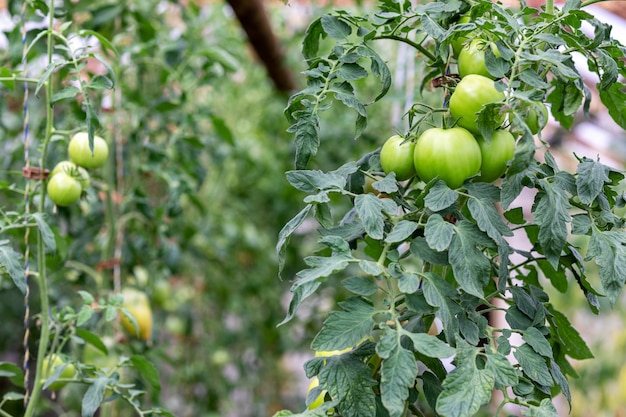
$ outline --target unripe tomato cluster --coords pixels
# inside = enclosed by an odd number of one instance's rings
[[[453,189],[459,188],[468,178],[475,177],[476,181],[489,182],[494,182],[506,172],[508,162],[513,158],[516,143],[514,137],[509,131],[501,129],[496,130],[491,138],[487,141],[462,127],[452,128],[430,128],[423,132],[416,141],[408,140],[403,143],[403,139],[397,136],[393,136],[386,141],[381,150],[380,158],[383,171],[388,174],[394,171],[398,180],[407,180],[415,175],[425,183],[437,178],[445,182],[447,186]]]
[[[94,136],[93,151],[89,148],[89,141],[87,132],[78,132],[71,139],[68,146],[68,153],[70,160],[63,161],[57,164],[52,171],[47,186],[47,192],[51,200],[58,206],[68,206],[76,202],[82,194],[90,185],[90,177],[87,169],[93,169],[101,167],[105,162],[108,156],[108,146],[105,140],[98,136]]]
[[[548,118],[548,110],[542,102],[525,102],[516,107],[518,118],[510,117],[509,124],[514,127],[510,131],[504,128],[505,114],[493,114],[495,130],[491,138],[484,138],[479,127],[478,115],[486,105],[503,102],[506,95],[496,87],[495,77],[488,69],[486,63],[487,52],[497,58],[502,56],[495,43],[481,38],[476,33],[468,34],[460,34],[450,43],[457,60],[460,79],[449,99],[449,114],[454,127],[450,128],[429,128],[416,137],[403,138],[396,135],[389,138],[383,145],[380,152],[381,167],[386,174],[393,172],[398,180],[408,180],[416,175],[421,181],[428,182],[436,178],[445,182],[452,189],[460,188],[466,180],[471,178],[475,181],[492,182],[504,175],[508,166],[514,155],[517,138],[511,133],[519,130],[519,119],[523,119],[526,130],[535,135],[546,126]],[[471,17],[463,15],[458,23],[468,23]]]

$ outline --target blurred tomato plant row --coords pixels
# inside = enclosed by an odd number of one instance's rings
[[[0,172],[0,313],[5,320],[0,332],[0,410],[3,415],[162,415],[263,415],[280,408],[280,395],[290,383],[284,369],[277,365],[284,351],[297,348],[302,340],[279,332],[275,327],[282,317],[281,288],[276,281],[275,235],[300,197],[283,185],[292,150],[282,113],[286,97],[276,95],[251,53],[228,8],[224,5],[159,1],[83,1],[27,2],[22,22],[22,2],[9,2],[10,26],[5,28],[6,48],[0,51],[0,139],[4,155]],[[101,136],[109,151],[101,166],[91,166],[75,153],[69,140],[77,134],[87,138],[88,153]],[[26,280],[29,290],[29,374],[22,372]],[[24,148],[24,82],[28,91],[28,147]],[[28,376],[28,395],[25,408],[24,376]],[[24,68],[22,29],[26,28]],[[338,146],[337,155],[348,155],[350,151]]]

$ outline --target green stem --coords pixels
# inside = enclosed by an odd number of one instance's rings
[[[25,412],[24,417],[32,417],[38,404],[38,400],[42,389],[42,382],[40,377],[42,374],[42,363],[47,350],[50,332],[49,319],[49,304],[46,271],[46,262],[45,249],[42,236],[40,231],[37,232],[37,249],[38,271],[37,277],[40,291],[41,319],[41,329],[33,389]],[[50,103],[52,95],[52,84],[49,79],[45,84],[46,92],[46,128],[44,140],[44,144],[40,164],[42,171],[45,167],[48,146],[53,132],[53,110]],[[54,13],[55,5],[54,0],[49,0],[49,18],[47,54],[48,63],[51,63],[53,58],[53,35]],[[40,197],[38,211],[43,213],[45,209],[45,186],[40,187]]]
[[[17,77],[13,76],[15,77],[0,77],[0,82],[11,81],[27,82],[28,83],[36,84],[40,81],[37,79],[21,77]]]
[[[436,61],[436,57],[427,49],[421,45],[410,40],[396,35],[380,35],[371,39],[375,40],[384,39],[389,39],[398,41],[403,42],[413,47],[418,50],[424,55],[432,61]]]
[[[0,410],[0,416],[5,417],[13,417],[12,415],[1,409]]]
[[[545,8],[546,13],[551,14],[549,15],[554,15],[554,0],[547,0],[546,3],[546,10]]]
[[[606,0],[589,0],[587,1],[586,1],[581,4],[581,8],[583,8],[593,4],[598,3],[605,1]]]

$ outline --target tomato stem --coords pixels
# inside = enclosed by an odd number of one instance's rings
[[[37,237],[37,256],[38,270],[37,279],[40,290],[41,318],[41,328],[37,358],[35,375],[33,388],[25,412],[24,417],[32,417],[38,404],[38,399],[41,393],[42,387],[42,382],[40,376],[42,373],[42,363],[48,346],[50,330],[49,315],[49,306],[47,282],[45,249],[41,232],[38,228]],[[42,154],[40,162],[40,167],[42,171],[44,170],[48,148],[53,131],[53,108],[51,104],[52,90],[52,84],[50,79],[45,82],[46,98],[46,126]],[[53,29],[55,4],[53,0],[49,0],[49,18],[47,34],[47,58],[49,65],[53,61]],[[45,209],[45,201],[46,189],[43,185],[40,189],[40,197],[38,211],[43,213]]]
[[[398,41],[403,42],[413,47],[418,50],[424,55],[432,61],[436,61],[436,58],[431,52],[421,45],[408,39],[395,35],[380,35],[371,39],[375,40],[384,39],[389,39]]]

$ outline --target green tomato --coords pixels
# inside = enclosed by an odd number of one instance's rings
[[[485,61],[485,52],[488,47],[495,56],[501,56],[495,44],[481,39],[475,39],[463,48],[458,56],[458,63],[459,75],[463,78],[471,74],[478,74],[493,79],[495,78],[487,69]]]
[[[476,180],[486,182],[491,182],[501,177],[506,171],[508,162],[513,158],[516,144],[515,139],[509,131],[505,130],[496,130],[488,144],[482,137],[477,139],[481,151],[482,163],[479,177]]]
[[[548,120],[548,109],[543,103],[539,102],[535,102],[529,107],[527,112],[526,123],[528,127],[533,135],[537,134],[540,131],[544,129],[547,124]]]
[[[453,118],[458,119],[458,125],[466,129],[475,134],[479,134],[477,122],[477,113],[482,109],[484,105],[491,103],[496,103],[504,99],[504,93],[497,90],[494,81],[484,76],[475,74],[470,74],[463,78],[457,85],[449,101],[451,114]],[[500,115],[496,121],[497,126],[501,125],[504,120],[504,115]]]
[[[79,181],[83,190],[89,187],[90,183],[90,176],[86,169],[77,165],[70,161],[62,161],[55,166],[51,173],[51,177],[60,172],[63,172],[69,175]]]
[[[431,128],[422,133],[418,139],[415,148],[414,161],[417,174],[423,181],[428,182],[437,177],[445,182],[447,186],[453,189],[459,188],[466,179],[479,173],[481,165],[481,153],[480,148],[475,138],[469,131],[459,127],[450,129],[436,128]]]
[[[131,288],[127,288],[122,291],[123,300],[122,307],[125,308],[136,321],[137,327],[134,324],[124,313],[120,311],[120,321],[124,329],[131,335],[139,338],[145,341],[151,340],[153,329],[153,319],[152,310],[147,295],[141,291]]]
[[[58,206],[69,206],[78,200],[82,193],[82,188],[79,181],[64,172],[58,172],[49,179],[47,186],[47,192],[51,200]]]
[[[79,132],[74,135],[69,142],[68,151],[71,161],[82,167],[89,168],[98,168],[103,166],[108,156],[108,146],[105,140],[98,136],[94,136],[93,153],[89,146],[89,141],[87,132]]]
[[[394,172],[397,180],[401,181],[409,179],[415,175],[415,169],[413,163],[413,156],[415,144],[412,140],[406,140],[399,135],[395,135],[386,140],[381,149],[380,154],[380,161],[383,171],[387,174]]]
[[[470,39],[468,34],[463,35],[459,34],[452,39],[451,44],[453,50],[454,56],[459,57],[459,55],[466,42]],[[470,17],[467,15],[463,15],[457,22],[456,24],[470,23]]]
[[[42,364],[42,382],[44,382],[50,378],[55,372],[57,367],[66,365],[56,379],[66,379],[73,378],[76,372],[74,365],[70,363],[65,363],[57,354],[44,357]],[[48,389],[55,391],[64,387],[68,382],[54,380],[48,387]]]

